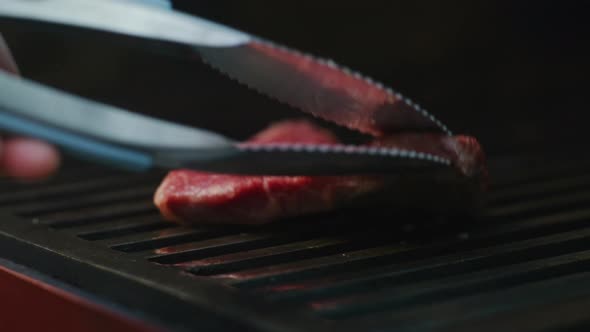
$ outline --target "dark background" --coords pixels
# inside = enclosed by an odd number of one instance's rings
[[[589,54],[587,47],[590,25],[584,1],[365,1],[251,1],[193,0],[175,2],[177,8],[334,60],[382,81],[416,101],[443,120],[454,132],[470,134],[479,138],[490,155],[566,150],[585,153],[590,139],[588,102]],[[245,138],[272,120],[290,117],[301,117],[301,113],[252,92],[218,74],[194,59],[174,56],[166,53],[147,53],[124,40],[80,32],[68,33],[43,26],[34,27],[2,21],[0,28],[12,48],[25,76],[83,95],[156,116],[216,130],[235,138]]]

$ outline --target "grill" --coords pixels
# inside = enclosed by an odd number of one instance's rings
[[[313,331],[317,330],[364,331],[494,331],[502,330],[535,331],[588,330],[590,324],[590,246],[590,160],[551,163],[542,158],[498,158],[490,165],[494,181],[487,210],[477,219],[463,217],[435,218],[396,215],[391,211],[343,211],[290,220],[263,227],[227,226],[186,227],[164,222],[151,204],[152,195],[163,174],[128,174],[90,165],[72,164],[49,182],[25,186],[5,179],[0,184],[0,255],[9,260],[25,265],[111,303],[127,308],[147,321],[172,330],[236,329],[258,331]],[[395,225],[395,231],[384,231],[388,225]]]

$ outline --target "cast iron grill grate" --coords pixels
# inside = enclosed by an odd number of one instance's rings
[[[342,330],[448,331],[499,330],[510,327],[523,331],[543,331],[587,327],[590,323],[585,307],[590,303],[590,165],[588,161],[531,168],[536,162],[502,160],[493,164],[492,172],[496,180],[486,212],[476,220],[422,219],[379,212],[367,215],[366,211],[335,212],[262,227],[228,226],[180,226],[163,221],[150,201],[162,174],[127,174],[91,166],[66,170],[50,182],[23,186],[4,179],[0,185],[0,207],[7,217],[0,227],[7,247],[12,240],[38,254],[42,251],[54,258],[46,267],[14,249],[5,256],[31,265],[77,285],[144,311],[164,322],[171,322],[174,314],[156,309],[152,302],[138,303],[138,288],[95,284],[95,278],[84,279],[85,273],[115,278],[122,284],[149,285],[149,290],[181,302],[187,312],[199,308],[262,330],[306,330],[332,328]],[[191,326],[198,320],[179,319],[184,311],[175,306],[174,327]],[[386,231],[386,222],[395,225],[392,231]]]

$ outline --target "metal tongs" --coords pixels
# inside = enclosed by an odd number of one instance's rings
[[[244,145],[212,132],[147,117],[112,106],[85,99],[0,71],[0,130],[44,139],[78,155],[134,170],[188,168],[209,171],[241,174],[310,175],[330,174],[395,173],[413,171],[452,170],[451,161],[442,156],[403,149],[345,145],[304,145],[298,144]],[[147,43],[157,41],[183,47],[199,56],[208,64],[249,87],[305,112],[351,129],[377,136],[409,129],[437,131],[451,135],[450,130],[430,114],[399,94],[370,79],[327,60],[320,59],[276,44],[260,38],[201,18],[158,6],[120,0],[0,0],[0,18],[43,24],[55,24],[74,28],[95,30],[134,38]]]

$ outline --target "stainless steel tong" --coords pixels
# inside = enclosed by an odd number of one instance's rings
[[[416,172],[451,169],[451,161],[442,156],[403,149],[344,145],[310,145],[296,144],[244,145],[210,131],[163,121],[79,97],[0,71],[0,129],[49,141],[74,154],[134,170],[189,168],[207,171],[242,174],[306,175]],[[450,135],[448,128],[430,114],[411,101],[379,83],[328,60],[317,58],[234,29],[162,6],[145,5],[149,2],[165,4],[163,0],[151,1],[105,0],[0,0],[0,18],[23,21],[40,25],[51,24],[94,30],[135,38],[146,43],[160,41],[198,53],[202,60],[245,85],[298,109],[351,129],[378,136],[402,130],[414,129],[436,131]]]

